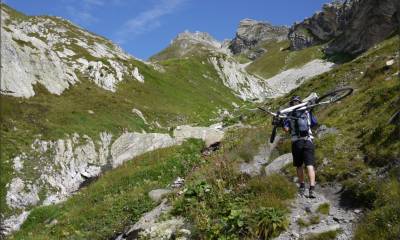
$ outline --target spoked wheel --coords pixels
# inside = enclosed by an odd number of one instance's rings
[[[322,102],[329,103],[333,103],[338,101],[350,95],[353,91],[353,89],[351,88],[341,88],[328,93],[320,97],[316,100],[316,103],[324,103]]]

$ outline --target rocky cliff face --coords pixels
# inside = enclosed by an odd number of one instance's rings
[[[100,133],[99,141],[95,141],[87,135],[80,136],[77,132],[66,138],[53,141],[48,141],[37,139],[32,143],[30,152],[22,152],[13,159],[14,177],[7,185],[7,191],[6,202],[9,208],[13,210],[14,215],[5,217],[0,225],[0,236],[19,229],[20,225],[25,221],[31,209],[36,206],[54,204],[65,200],[79,189],[87,181],[96,178],[105,170],[117,167],[139,155],[154,150],[180,144],[189,138],[203,139],[209,146],[223,139],[224,133],[220,128],[221,123],[207,127],[201,127],[181,126],[176,129],[172,138],[169,134],[155,133],[146,133],[126,132],[113,141],[112,134],[105,132]]]
[[[326,49],[326,53],[343,52],[354,55],[360,53],[398,31],[399,31],[400,9],[400,2],[396,0],[384,0],[380,1],[370,0],[339,0],[323,6],[322,11],[317,13],[301,22],[295,24],[290,28],[288,36],[291,43],[291,49],[298,50],[311,46],[331,41]]]
[[[244,53],[248,53],[248,51],[254,48],[261,42],[269,40],[283,40],[287,38],[288,30],[285,26],[274,26],[266,22],[262,22],[250,19],[245,19],[240,21],[238,29],[235,38],[231,41],[229,45],[229,49],[235,54]],[[259,55],[263,53],[262,49],[248,55],[251,59],[255,59]]]
[[[135,79],[142,82],[144,81],[136,65],[138,60],[127,54],[121,49],[108,40],[90,33],[61,18],[53,17],[27,17],[1,4],[1,53],[2,70],[1,79],[1,93],[17,97],[31,97],[35,95],[33,86],[40,83],[51,93],[59,95],[70,86],[79,82],[77,74],[87,75],[92,82],[109,91],[116,91],[116,85],[124,79]]]

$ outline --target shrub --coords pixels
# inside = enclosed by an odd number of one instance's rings
[[[260,239],[269,239],[279,235],[279,233],[286,229],[288,225],[288,221],[285,215],[285,212],[281,210],[273,208],[261,208],[255,212],[253,216],[256,223],[256,228],[254,232],[258,237]]]

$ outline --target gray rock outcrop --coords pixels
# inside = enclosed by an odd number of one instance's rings
[[[400,2],[396,0],[384,0],[380,1],[370,0],[337,0],[328,4],[324,4],[322,11],[318,12],[311,17],[293,25],[289,31],[288,37],[291,42],[291,49],[298,50],[311,46],[331,41],[325,51],[329,54],[342,52],[354,55],[359,54],[379,42],[399,31],[400,15]]]
[[[122,134],[112,145],[111,148],[112,164],[114,168],[120,165],[124,162],[146,152],[175,145],[178,144],[176,140],[167,134],[153,133],[128,133],[130,132]]]
[[[135,133],[125,132],[113,142],[111,133],[103,132],[99,134],[99,140],[95,141],[89,136],[77,134],[53,141],[49,141],[37,139],[32,143],[30,152],[20,154],[12,159],[15,177],[6,185],[7,190],[6,199],[7,206],[12,210],[13,215],[1,216],[0,234],[7,234],[19,228],[32,208],[39,205],[48,205],[57,203],[66,199],[81,188],[86,182],[97,177],[106,169],[114,168],[133,158],[146,152],[179,144],[189,138],[199,138],[210,144],[221,141],[224,135],[221,124],[216,124],[209,127],[194,127],[186,126],[178,127],[172,138],[169,134],[155,133]],[[150,194],[156,201],[170,191],[158,190]],[[183,185],[183,179],[179,178],[173,183],[178,186]],[[39,194],[43,192],[47,193],[43,197]],[[32,162],[37,166],[32,168]]]
[[[218,128],[219,124],[218,124],[207,127],[194,127],[187,125],[182,126],[178,126],[174,131],[173,134],[176,140],[178,141],[182,141],[189,138],[201,139],[206,142],[205,143],[207,147],[208,147],[213,144],[221,141],[224,135],[224,132],[220,129]]]
[[[350,10],[352,5],[347,1],[333,1],[332,3],[324,4],[321,11],[316,13],[311,17],[307,18],[303,21],[295,24],[290,28],[289,32],[288,37],[291,42],[291,48],[295,50],[299,50],[308,47],[325,42],[337,36],[341,33],[348,22],[350,18]]]
[[[261,174],[262,169],[268,162],[270,158],[270,156],[272,152],[275,148],[278,142],[279,136],[276,137],[277,140],[272,143],[268,143],[261,146],[260,147],[259,152],[253,157],[252,161],[248,162],[249,163],[244,162],[240,164],[239,169],[240,173],[246,174],[250,176],[256,176]]]
[[[157,202],[161,200],[164,196],[172,192],[171,190],[167,189],[157,189],[150,191],[148,195],[149,195],[149,196],[152,200]]]
[[[272,95],[273,95],[273,91],[263,78],[250,74],[245,70],[245,65],[237,63],[234,59],[230,58],[211,57],[209,60],[213,65],[224,84],[226,86],[234,91],[236,95],[245,100],[251,100],[255,99],[262,100]]]
[[[265,173],[267,176],[272,174],[277,173],[284,167],[289,164],[292,163],[293,160],[292,153],[289,153],[282,155],[275,159],[270,162],[265,168]]]
[[[75,73],[79,72],[99,86],[107,90],[115,92],[117,84],[125,79],[135,79],[140,82],[144,82],[144,77],[140,73],[138,67],[134,64],[141,61],[127,54],[120,48],[110,41],[86,31],[61,18],[44,16],[36,17],[26,16],[2,4],[1,9],[1,85],[1,94],[28,98],[35,95],[34,85],[40,84],[51,93],[59,95],[65,90],[80,81]]]
[[[274,26],[269,23],[265,22],[258,21],[250,19],[244,19],[240,21],[235,38],[230,42],[229,47],[233,54],[237,54],[245,52],[254,48],[261,42],[269,40],[275,40],[279,41],[287,38],[288,28],[284,26]],[[252,58],[255,58],[259,55],[255,54]],[[263,51],[261,49],[260,55]]]
[[[327,53],[343,52],[355,55],[364,51],[376,44],[382,41],[396,32],[400,34],[400,1],[396,0],[381,0],[377,1],[373,0],[353,0],[353,3],[349,22],[344,28],[343,33],[332,41],[326,50]]]

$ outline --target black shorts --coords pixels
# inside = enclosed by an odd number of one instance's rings
[[[314,150],[314,145],[311,141],[307,140],[298,140],[294,142],[292,142],[292,145],[293,165],[297,167],[301,167],[304,163],[306,167],[307,166],[312,165],[313,167],[315,163]]]

